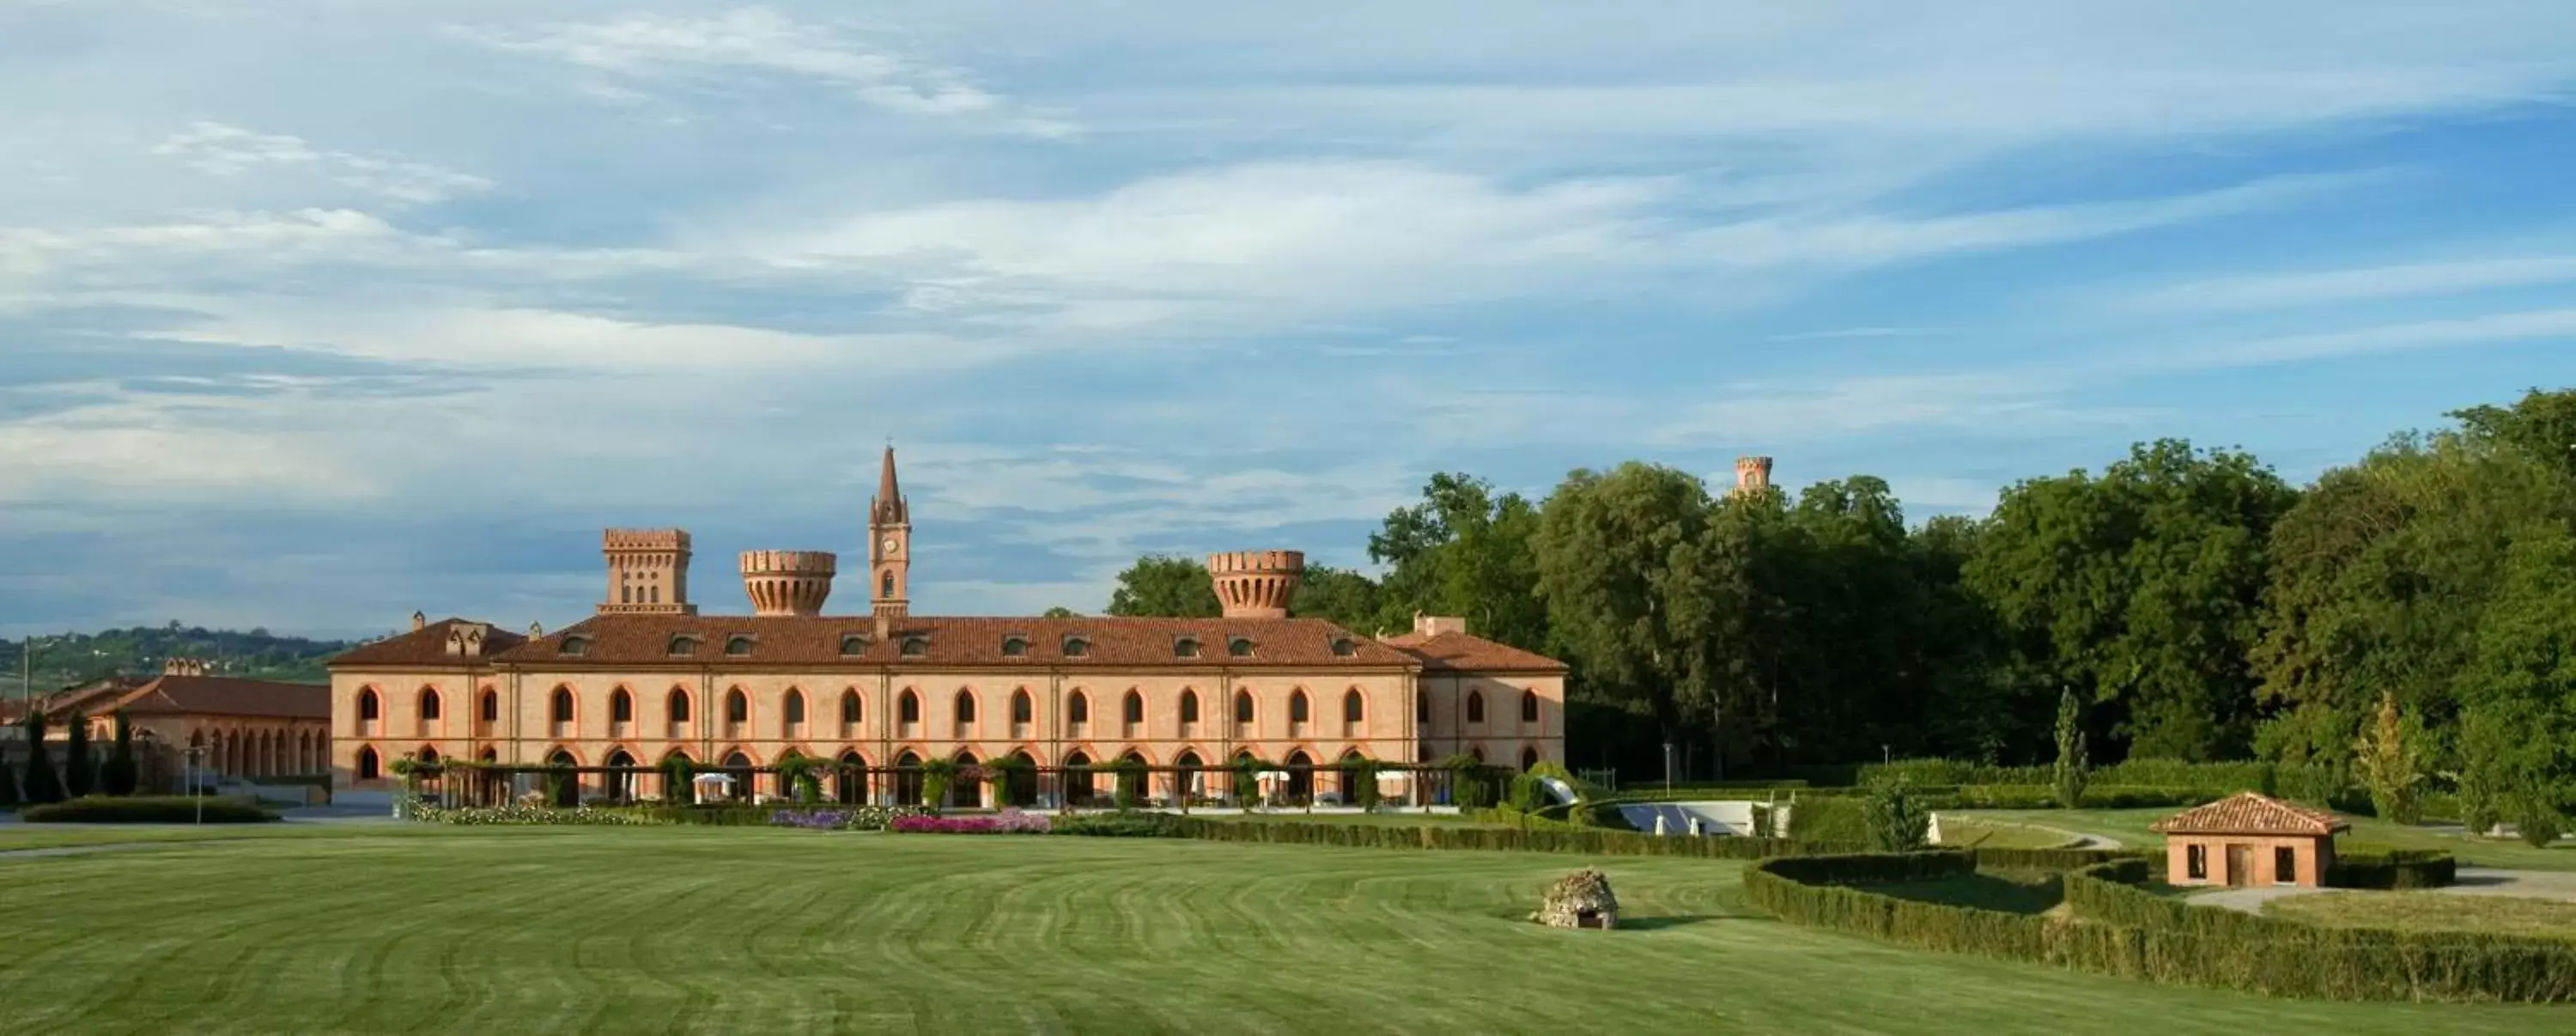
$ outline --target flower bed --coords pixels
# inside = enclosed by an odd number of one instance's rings
[[[777,809],[770,814],[769,823],[773,826],[820,830],[878,831],[888,829],[902,820],[927,816],[926,811],[917,806],[890,806],[865,805],[833,808],[797,808]]]
[[[420,802],[411,807],[409,815],[414,821],[459,825],[653,826],[668,823],[641,810],[622,808],[581,807],[567,808],[518,804],[494,807],[446,807]]]
[[[937,816],[921,815],[900,817],[893,820],[890,830],[901,833],[970,834],[1044,834],[1049,832],[1052,823],[1047,815],[1023,813],[1014,809],[987,816]]]

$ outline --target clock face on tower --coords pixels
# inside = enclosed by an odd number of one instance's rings
[[[893,556],[897,551],[899,541],[896,537],[888,536],[881,540],[880,545],[882,553],[887,556]]]

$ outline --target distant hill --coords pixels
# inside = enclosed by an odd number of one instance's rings
[[[323,664],[332,656],[356,646],[358,642],[273,635],[262,627],[245,632],[183,626],[175,621],[161,627],[142,627],[35,637],[32,686],[41,693],[115,673],[150,675],[160,673],[164,660],[175,657],[207,660],[209,674],[299,682],[323,682],[328,678]],[[0,671],[7,696],[18,694],[22,662],[22,642],[0,638]]]

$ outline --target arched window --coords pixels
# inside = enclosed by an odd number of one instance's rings
[[[1254,644],[1250,639],[1237,637],[1228,640],[1228,654],[1233,657],[1251,657],[1254,652]]]
[[[1365,705],[1363,693],[1354,687],[1346,692],[1343,702],[1343,718],[1345,722],[1356,723],[1363,721]]]
[[[1024,657],[1027,652],[1028,642],[1024,638],[1017,636],[1011,636],[1005,638],[1002,644],[1002,653],[1004,657]]]
[[[1200,656],[1200,644],[1195,638],[1183,637],[1175,640],[1174,655],[1178,658],[1196,658]]]
[[[1181,723],[1198,723],[1200,710],[1198,696],[1194,690],[1184,689],[1181,696],[1179,706]]]
[[[1473,724],[1482,723],[1484,719],[1484,705],[1481,692],[1470,690],[1465,706],[1467,722]]]
[[[608,798],[617,802],[626,802],[634,797],[634,775],[632,771],[637,765],[637,760],[622,748],[608,756],[603,765],[618,769],[603,776],[603,783]]]
[[[1234,700],[1234,718],[1237,723],[1249,723],[1254,721],[1254,702],[1253,697],[1248,691],[1238,691]]]
[[[1124,697],[1122,707],[1123,722],[1130,724],[1143,724],[1145,708],[1143,698],[1138,691],[1131,689]]]
[[[895,577],[891,571],[882,574],[880,585],[880,597],[891,600],[895,595]]]
[[[487,689],[482,692],[480,699],[479,714],[481,721],[488,723],[497,722],[499,711],[499,697],[496,691]]]
[[[433,688],[423,688],[420,694],[418,704],[419,718],[425,721],[433,721],[441,718],[441,702],[439,693]]]
[[[908,689],[900,696],[898,705],[899,721],[903,723],[916,723],[920,721],[920,702],[914,691]]]
[[[674,688],[667,696],[666,705],[669,721],[675,723],[683,723],[690,720],[690,700],[688,694],[682,689]]]
[[[1033,705],[1031,697],[1026,690],[1016,690],[1013,695],[1010,703],[1011,723],[1032,723],[1033,713]]]
[[[919,657],[926,656],[928,644],[926,638],[916,637],[908,637],[901,644],[900,653],[906,657]]]
[[[1083,692],[1077,691],[1070,695],[1067,705],[1067,717],[1070,722],[1079,724],[1088,722],[1088,706],[1087,697]]]
[[[551,694],[550,719],[556,723],[572,723],[574,718],[574,695],[568,688],[559,686]]]
[[[736,635],[727,639],[725,646],[725,654],[732,656],[746,656],[752,653],[754,642],[750,636]]]
[[[1309,721],[1310,706],[1307,694],[1301,689],[1293,692],[1289,704],[1289,718],[1292,723],[1304,723]]]
[[[969,691],[962,689],[956,693],[953,710],[955,721],[959,723],[971,723],[975,721],[975,700]]]
[[[846,725],[856,726],[861,722],[862,714],[861,697],[855,689],[846,690],[840,702],[841,722]]]
[[[744,723],[748,721],[748,697],[739,687],[728,690],[725,700],[725,720],[729,723]]]
[[[377,780],[381,775],[381,763],[378,755],[372,747],[362,746],[357,753],[355,765],[358,780]]]
[[[1526,690],[1521,698],[1520,719],[1525,724],[1534,724],[1539,722],[1540,712],[1540,700],[1533,690]]]
[[[1535,747],[1525,747],[1521,754],[1520,768],[1525,772],[1533,769],[1539,763],[1539,753]]]
[[[1338,657],[1353,657],[1356,653],[1355,643],[1347,637],[1336,637],[1331,642],[1330,646],[1333,654]]]
[[[611,721],[617,723],[628,723],[633,721],[634,708],[632,696],[629,691],[621,687],[613,692],[611,702]]]
[[[791,726],[804,724],[807,720],[805,699],[800,690],[790,688],[787,693],[783,705],[784,722]]]
[[[370,687],[361,691],[358,704],[359,718],[363,721],[373,721],[380,718],[381,704],[376,691]]]

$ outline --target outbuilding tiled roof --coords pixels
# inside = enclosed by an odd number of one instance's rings
[[[1460,632],[1450,631],[1427,636],[1411,633],[1381,639],[1381,643],[1415,657],[1429,671],[1517,672],[1522,671],[1562,672],[1568,668],[1564,662],[1508,645]]]
[[[421,629],[363,645],[334,657],[329,664],[334,666],[444,666],[461,664],[467,660],[448,654],[449,633],[453,627],[471,621],[452,617],[427,624]],[[483,652],[485,660],[523,644],[527,638],[492,625],[485,634]]]
[[[2151,825],[2151,830],[2168,834],[2219,834],[2323,836],[2350,829],[2348,824],[2329,813],[2282,801],[2254,792],[2247,792],[2188,810]]]
[[[156,678],[118,701],[112,706],[134,715],[201,715],[328,720],[332,713],[328,686],[211,676],[167,675]]]
[[[1249,668],[1334,666],[1411,668],[1415,657],[1320,619],[1084,617],[1055,618],[907,616],[891,620],[887,636],[880,638],[872,616],[792,616],[599,615],[500,653],[499,663],[563,667],[671,664],[732,666],[898,665],[911,666],[1214,667]],[[687,654],[674,655],[673,643],[683,637],[693,641]],[[1198,645],[1194,657],[1178,650],[1185,640]],[[737,637],[747,640],[740,654],[727,651]],[[1249,653],[1234,653],[1239,641]],[[908,641],[919,653],[905,654]]]

